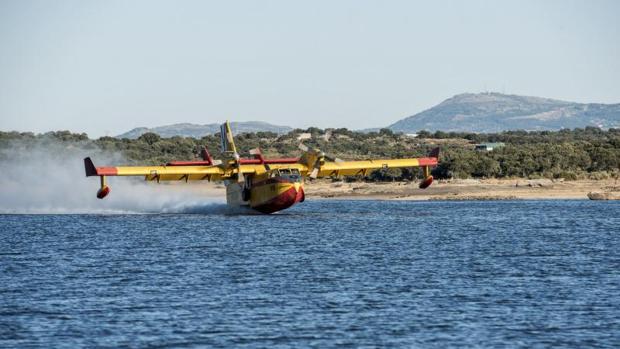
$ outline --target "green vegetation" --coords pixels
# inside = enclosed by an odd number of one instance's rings
[[[299,133],[310,133],[312,138],[303,142],[307,145],[320,148],[329,156],[345,159],[395,158],[424,156],[435,146],[441,146],[440,164],[432,173],[439,178],[505,178],[516,177],[539,178],[563,178],[568,179],[617,177],[620,172],[620,129],[603,130],[589,127],[584,129],[533,132],[513,131],[491,134],[431,132],[421,131],[416,138],[395,133],[385,128],[378,132],[364,133],[341,129],[322,130],[317,128],[297,129],[281,136],[271,132],[243,133],[236,136],[237,148],[246,152],[259,146],[266,156],[300,156],[298,137]],[[92,141],[86,134],[74,134],[67,131],[59,131],[36,135],[32,133],[0,132],[0,162],[4,153],[13,149],[26,150],[47,144],[60,143],[67,147],[120,154],[131,164],[161,164],[171,160],[197,160],[200,146],[206,145],[216,158],[219,147],[219,135],[210,135],[200,139],[179,137],[163,138],[153,133],[147,133],[134,140],[103,137]],[[419,171],[391,169],[373,172],[367,180],[394,180],[411,179],[419,175]],[[473,150],[475,143],[502,142],[507,146],[490,152],[477,152]]]

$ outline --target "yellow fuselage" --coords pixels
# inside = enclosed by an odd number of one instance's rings
[[[285,209],[299,202],[304,201],[305,197],[301,176],[277,175],[270,172],[246,178],[244,182],[229,182],[227,186],[227,201],[230,206],[247,206],[264,213],[271,213]]]

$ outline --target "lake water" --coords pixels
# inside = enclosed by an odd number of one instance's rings
[[[215,347],[256,348],[409,347],[432,348],[461,347],[521,347],[620,348],[620,202],[560,201],[458,202],[308,201],[277,215],[227,215],[220,204],[187,211],[194,214],[50,215],[0,215],[0,347],[30,348],[121,347]]]

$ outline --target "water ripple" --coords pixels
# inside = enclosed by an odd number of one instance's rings
[[[0,215],[0,277],[0,347],[39,348],[58,347],[233,347],[252,348],[275,347],[421,347],[428,348],[463,347],[620,347],[620,204],[582,201],[457,202],[308,201],[282,214],[267,216],[232,214],[219,204],[176,208],[174,213],[138,215]]]

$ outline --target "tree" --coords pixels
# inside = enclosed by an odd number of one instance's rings
[[[390,136],[394,136],[394,132],[391,129],[387,128],[382,128],[379,130],[379,134],[382,135]]]
[[[162,138],[157,134],[152,132],[149,132],[145,133],[139,137],[138,136],[138,140],[142,141],[150,145],[152,145],[160,140]]]

